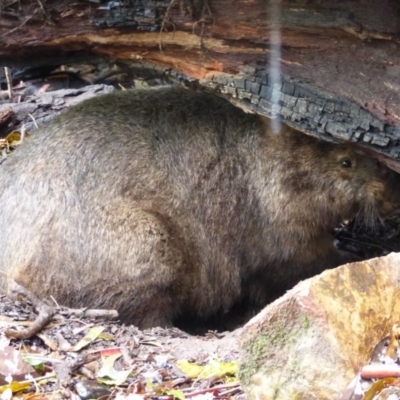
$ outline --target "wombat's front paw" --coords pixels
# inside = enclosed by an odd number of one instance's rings
[[[340,258],[340,265],[348,264],[349,263],[358,262],[363,260],[361,257],[354,253],[349,252],[344,250],[339,250]]]

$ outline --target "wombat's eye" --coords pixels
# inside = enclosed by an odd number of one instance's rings
[[[343,159],[341,162],[341,166],[344,168],[351,168],[352,164],[351,160],[347,159]]]

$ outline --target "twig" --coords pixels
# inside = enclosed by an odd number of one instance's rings
[[[219,385],[189,393],[185,393],[185,398],[189,398],[197,396],[203,394],[211,392],[215,392],[224,389],[230,389],[237,386],[237,387],[241,386],[239,382],[232,382],[234,383]]]
[[[29,299],[35,307],[38,312],[38,315],[36,319],[29,328],[18,331],[11,329],[6,329],[5,332],[6,336],[11,337],[18,339],[25,339],[29,338],[33,336],[42,330],[49,322],[53,316],[57,312],[56,308],[50,306],[38,299],[34,294],[24,287],[16,283],[15,283],[13,288],[10,291],[18,293]]]
[[[29,20],[33,18],[34,15],[29,16],[23,23],[22,23],[18,26],[7,32],[1,35],[0,34],[0,38],[1,38],[10,34],[14,32],[26,24]]]
[[[100,318],[113,319],[118,317],[118,312],[115,310],[80,309],[71,309],[64,307],[54,307],[47,304],[42,301],[26,288],[14,282],[14,287],[11,288],[11,291],[22,295],[30,300],[37,311],[38,315],[36,319],[29,328],[19,331],[12,329],[6,329],[5,333],[8,337],[12,337],[18,339],[27,339],[37,334],[49,323],[51,319],[56,313],[71,315],[81,318]]]
[[[73,316],[77,318],[81,318],[98,319],[96,318],[113,319],[118,318],[119,314],[116,310],[94,309],[72,309],[63,307],[59,310],[62,315],[67,314],[69,316]]]
[[[11,69],[8,67],[4,67],[5,74],[6,78],[8,94],[9,100],[11,104],[13,101],[13,85],[12,80]]]
[[[37,130],[38,128],[38,126],[35,118],[32,114],[28,113],[28,116],[32,119],[34,124],[36,128]]]
[[[368,379],[377,378],[396,377],[400,377],[400,365],[392,363],[394,364],[372,364],[364,366],[361,370],[360,374],[361,378]]]
[[[75,359],[66,360],[62,363],[57,362],[53,364],[53,369],[56,374],[59,388],[68,386],[71,382],[73,372],[84,365],[93,361],[97,360],[101,357],[99,353],[95,354],[86,354]]]
[[[3,148],[1,151],[0,166],[7,158],[7,152],[6,148]]]
[[[44,15],[46,15],[46,12],[42,2],[39,0],[36,1],[38,2],[41,9]]]
[[[162,53],[162,38],[161,36],[164,29],[165,23],[167,22],[170,10],[172,6],[175,2],[175,0],[171,0],[166,10],[166,12],[161,24],[159,36],[159,49]],[[175,26],[174,24],[170,22],[173,26],[175,32]]]

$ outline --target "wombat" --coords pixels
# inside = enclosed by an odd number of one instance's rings
[[[387,215],[400,205],[399,176],[373,160],[362,156],[349,146],[326,143],[282,125],[280,134],[273,134],[268,119],[242,111],[223,99],[209,94],[170,87],[158,89],[116,92],[89,100],[71,108],[45,125],[0,166],[0,276],[2,288],[6,289],[8,276],[43,298],[52,295],[62,304],[73,307],[117,308],[123,321],[140,327],[169,326],[184,318],[195,321],[223,315],[241,301],[258,308],[297,282],[343,262],[342,254],[334,247],[331,232],[341,221],[363,213],[368,221]]]

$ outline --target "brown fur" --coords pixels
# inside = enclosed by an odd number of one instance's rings
[[[362,212],[371,220],[387,214],[400,204],[398,176],[367,158],[363,158],[347,146],[327,144],[283,126],[281,134],[273,135],[266,119],[245,113],[223,100],[209,95],[171,88],[114,93],[83,102],[57,117],[36,133],[0,167],[0,269],[42,297],[53,295],[62,305],[117,308],[123,320],[144,327],[172,324],[181,317],[203,319],[228,312],[236,302],[244,300],[253,305],[260,306],[298,281],[344,261],[332,243],[331,230],[344,219]],[[8,284],[1,273],[3,289]]]

